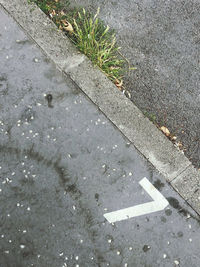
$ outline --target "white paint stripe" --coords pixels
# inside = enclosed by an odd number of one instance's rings
[[[162,210],[169,204],[168,202],[156,188],[149,182],[147,178],[143,178],[139,183],[144,189],[144,190],[155,200],[150,202],[123,209],[116,211],[104,214],[104,217],[111,223],[123,220],[132,218],[134,217],[143,215]]]
[[[147,193],[151,196],[154,201],[162,201],[162,202],[164,206],[164,202],[166,203],[166,207],[169,203],[168,202],[160,192],[152,185],[146,177],[144,177],[139,183]]]

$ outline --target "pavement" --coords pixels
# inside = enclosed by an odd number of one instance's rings
[[[142,114],[131,102],[127,99],[96,69],[91,66],[87,59],[76,51],[61,32],[56,31],[53,24],[36,8],[32,11],[32,6],[28,8],[25,3],[19,5],[20,1],[15,0],[11,3],[0,1],[10,14],[1,5],[0,12],[0,76],[0,111],[0,182],[0,267],[47,266],[92,266],[111,266],[115,267],[140,266],[199,266],[200,262],[199,251],[200,247],[199,188],[199,174],[181,152],[176,149]],[[128,112],[132,119],[122,120]],[[48,100],[52,95],[52,101]]]
[[[157,1],[153,0],[114,0],[110,1],[106,0],[101,1],[97,0],[77,0],[72,2],[76,5],[90,8],[94,12],[100,7],[100,17],[112,28],[116,30],[119,45],[122,53],[130,62],[130,64],[137,67],[137,71],[133,71],[126,75],[125,80],[126,87],[131,93],[131,99],[148,117],[152,118],[161,126],[166,126],[177,138],[184,146],[185,154],[192,162],[196,167],[200,168],[200,121],[199,117],[200,111],[200,99],[199,88],[200,80],[199,69],[200,55],[199,51],[200,37],[200,33],[199,29],[200,21],[199,15],[200,11],[200,2],[197,0],[186,0],[170,1],[161,0]]]

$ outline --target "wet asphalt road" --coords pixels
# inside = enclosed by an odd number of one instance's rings
[[[101,7],[100,16],[110,27],[115,28],[121,52],[125,55],[132,65],[137,67],[137,71],[131,71],[130,75],[126,74],[125,83],[126,87],[131,93],[133,102],[151,119],[156,122],[161,126],[165,126],[169,128],[170,132],[177,136],[184,146],[186,155],[196,167],[200,167],[200,76],[199,72],[200,54],[200,0],[128,0],[124,1],[118,0],[76,0],[75,4],[90,8],[95,12],[97,7]]]
[[[70,266],[82,267],[109,266],[116,267],[127,266],[145,267],[167,266],[190,266],[195,267],[200,265],[200,219],[186,203],[172,189],[155,169],[111,123],[85,95],[67,78],[62,75],[40,50],[34,42],[29,39],[10,17],[0,10],[0,153],[0,267],[20,267],[35,266],[42,267],[53,266],[57,267]],[[143,177],[147,178],[162,194],[169,202],[168,207],[161,211],[111,224],[103,217],[105,213],[147,202],[152,200],[138,183]],[[50,107],[46,98],[46,94],[52,94],[53,98]]]

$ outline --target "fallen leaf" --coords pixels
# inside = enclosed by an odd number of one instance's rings
[[[170,136],[170,132],[167,127],[163,126],[159,128],[161,129],[160,130],[168,137]]]
[[[61,16],[65,16],[67,14],[62,10],[60,13]]]
[[[181,148],[183,147],[183,144],[179,141],[177,144],[178,147]]]
[[[49,11],[49,16],[52,18],[57,15],[55,10],[53,9],[50,13]]]
[[[63,28],[64,30],[69,32],[72,33],[73,32],[73,28],[71,24],[65,19],[66,20],[61,20],[62,24],[64,25]]]
[[[178,138],[175,136],[171,136],[171,140],[174,141]]]
[[[117,87],[121,90],[122,90],[123,80],[120,80],[116,79],[115,82],[114,82]]]

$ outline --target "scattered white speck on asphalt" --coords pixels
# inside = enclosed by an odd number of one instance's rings
[[[0,192],[2,192],[2,189],[0,189]]]
[[[37,103],[37,106],[41,106],[41,103]]]
[[[104,211],[107,211],[109,209],[105,208],[104,207]]]
[[[110,239],[109,238],[108,243],[111,243],[113,241]]]
[[[12,240],[7,241],[10,243],[12,243]]]
[[[20,205],[20,203],[17,203],[18,208]]]
[[[63,256],[63,252],[62,252],[58,254],[60,255],[58,256]]]
[[[75,259],[78,260],[79,258],[79,256],[76,256]]]
[[[3,252],[5,252],[5,254],[9,254],[9,251],[7,250]]]
[[[128,264],[126,263],[125,262],[124,267],[128,267]]]
[[[21,244],[20,247],[22,249],[26,248],[25,247],[25,245]]]
[[[30,211],[30,207],[29,208],[28,206],[27,211]]]
[[[4,238],[4,235],[2,233],[1,238]]]
[[[39,254],[37,256],[39,259],[41,255]]]
[[[129,176],[132,176],[132,172],[129,172]]]
[[[129,247],[130,252],[133,248],[131,247]]]
[[[28,231],[24,230],[23,229],[22,233],[26,233]]]
[[[73,210],[76,210],[76,207],[74,205],[72,206]]]
[[[167,256],[166,254],[163,254],[163,255],[164,260]]]
[[[193,239],[189,238],[189,242],[192,242],[192,240]]]
[[[117,255],[120,255],[121,254],[120,251],[117,251]]]
[[[10,214],[7,214],[7,217],[10,217]]]
[[[80,243],[83,243],[83,240],[81,238]]]
[[[174,260],[175,265],[179,265],[180,262],[178,260]]]
[[[11,176],[12,174],[12,176],[15,175],[15,172],[12,172]]]
[[[191,224],[188,225],[189,229],[193,228],[192,227]]]

